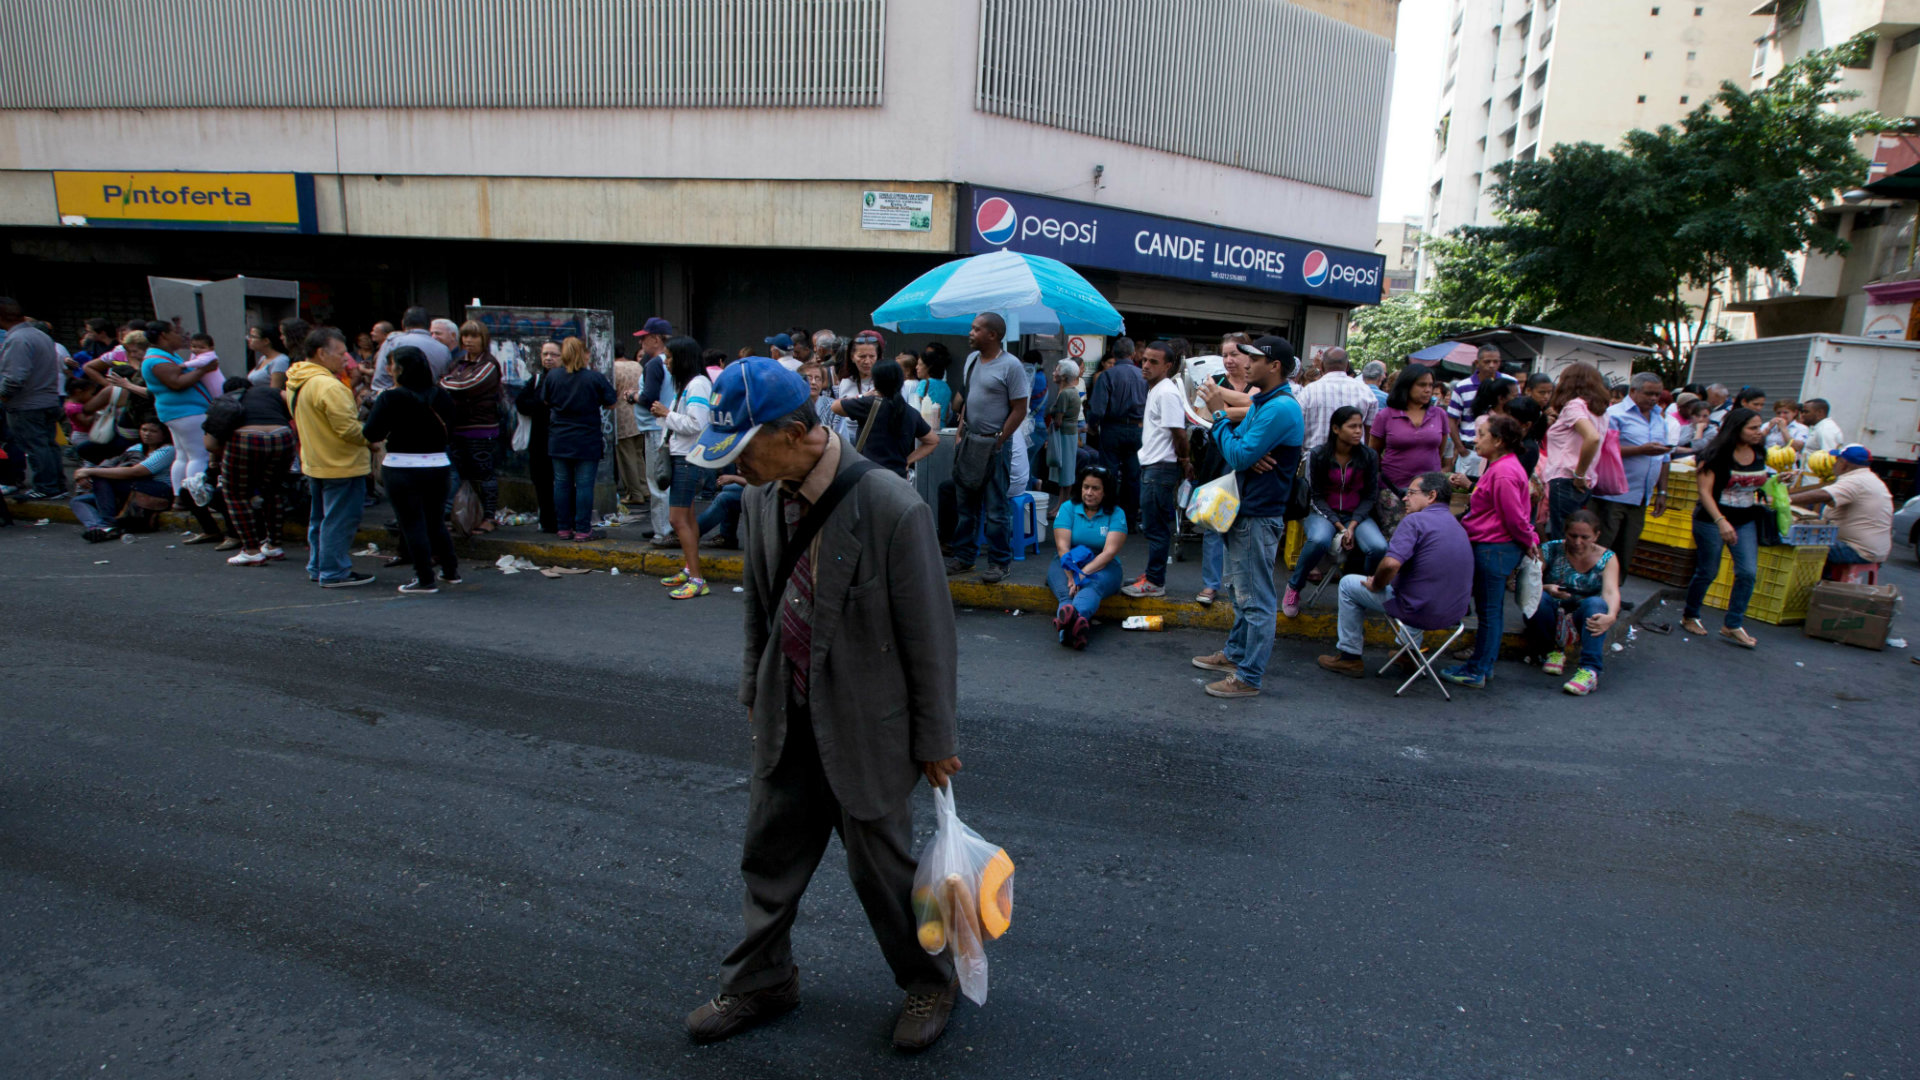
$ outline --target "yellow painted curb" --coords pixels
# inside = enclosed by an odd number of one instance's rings
[[[456,551],[473,565],[491,566],[502,554],[522,557],[537,564],[605,570],[617,567],[625,574],[668,576],[680,570],[681,556],[676,549],[636,551],[593,543],[571,543],[555,539],[535,541],[478,536],[455,540]],[[1117,624],[1129,615],[1161,615],[1167,628],[1230,630],[1234,619],[1233,605],[1224,599],[1208,607],[1189,601],[1116,595],[1103,602],[1098,615]],[[1043,585],[1007,582],[989,584],[964,574],[948,580],[949,593],[957,607],[1007,611],[1018,610],[1050,617],[1057,604],[1050,589]],[[1276,637],[1331,643],[1337,639],[1337,615],[1317,611],[1290,618],[1283,614],[1276,616]],[[708,582],[739,582],[743,577],[744,561],[741,555],[702,551],[702,567]],[[17,518],[46,518],[67,523],[78,523],[66,503],[14,503]],[[1365,642],[1374,646],[1392,646],[1395,642],[1388,628],[1376,618],[1367,621]],[[393,543],[385,528],[362,528],[356,534],[355,545]],[[177,529],[192,526],[191,518],[181,513],[162,514],[163,525]],[[1524,636],[1516,633],[1503,635],[1503,648],[1523,648]],[[1456,648],[1472,647],[1472,631],[1461,636]],[[1429,634],[1427,645],[1439,644],[1444,633]]]

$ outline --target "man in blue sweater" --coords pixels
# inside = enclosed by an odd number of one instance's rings
[[[1208,695],[1223,698],[1257,697],[1275,636],[1278,601],[1274,571],[1285,537],[1285,510],[1298,470],[1305,430],[1302,410],[1285,381],[1297,362],[1291,345],[1283,338],[1268,336],[1238,348],[1244,357],[1250,386],[1246,395],[1212,383],[1206,387],[1207,403],[1213,414],[1212,435],[1224,460],[1237,477],[1241,504],[1226,537],[1226,570],[1233,589],[1235,620],[1223,650],[1192,659],[1195,667],[1226,673],[1227,677],[1206,686]]]

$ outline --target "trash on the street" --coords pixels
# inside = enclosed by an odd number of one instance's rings
[[[511,574],[518,573],[524,570],[540,570],[539,566],[523,556],[503,555],[496,560],[494,566],[504,574]]]
[[[46,526],[51,524],[51,519],[47,518],[42,518],[33,523],[36,526]]]
[[[609,569],[610,576],[621,576],[621,570],[617,565]]]
[[[1885,642],[1888,647],[1898,649],[1902,649],[1906,648],[1907,644],[1904,638],[1898,637],[1888,637]]]
[[[94,565],[108,565],[111,561],[103,559],[94,561]]]
[[[741,586],[736,586],[731,590],[735,593],[743,593],[745,589]]]
[[[365,548],[357,554],[364,556],[376,556],[380,554],[377,544],[373,543],[369,543]]]
[[[1805,663],[1802,661],[1795,661],[1795,666],[1803,668],[1805,667]]]
[[[988,989],[988,964],[984,953],[983,940],[998,938],[1010,927],[1014,863],[1004,850],[983,839],[957,817],[950,781],[948,787],[934,789],[937,828],[920,855],[912,896],[920,945],[934,956],[951,948],[962,992],[977,1004],[985,1005]]]
[[[1156,615],[1136,615],[1126,617],[1121,624],[1123,630],[1152,631],[1160,631],[1164,629],[1164,616]]]

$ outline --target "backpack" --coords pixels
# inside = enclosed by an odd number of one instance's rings
[[[246,424],[246,411],[241,399],[252,385],[243,383],[240,389],[210,400],[201,429],[206,433],[224,442],[236,431]]]

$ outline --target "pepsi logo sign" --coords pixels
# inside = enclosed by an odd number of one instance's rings
[[[1328,277],[1331,262],[1322,250],[1314,249],[1307,254],[1302,263],[1303,279],[1308,286],[1317,288],[1324,284]]]
[[[1018,224],[1018,214],[1010,202],[1004,198],[992,197],[981,204],[976,212],[976,229],[981,238],[988,243],[997,246],[1005,245],[1013,238]]]

